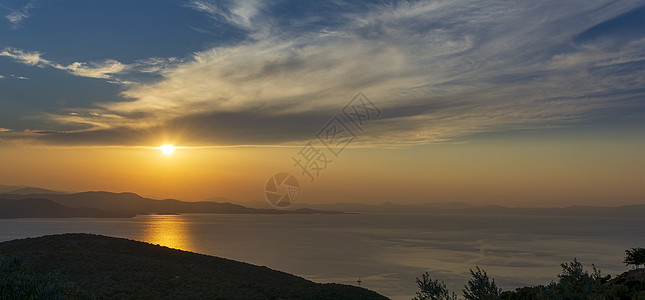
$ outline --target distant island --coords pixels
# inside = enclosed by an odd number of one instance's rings
[[[401,204],[389,202],[374,204],[343,202],[317,204],[298,202],[287,209],[271,209],[269,203],[260,201],[239,202],[221,197],[210,198],[204,201],[192,202],[173,199],[157,200],[143,197],[134,193],[119,193],[100,191],[95,191],[76,193],[68,193],[33,187],[0,185],[0,219],[17,218],[63,218],[78,217],[101,218],[130,218],[139,215],[157,214],[162,215],[175,215],[185,213],[239,214],[329,214],[384,213],[460,214],[465,215],[530,215],[584,217],[645,218],[645,204],[639,204],[610,207],[602,206],[578,206],[539,208],[531,207],[478,206],[461,202],[448,202],[413,204]]]
[[[313,203],[298,202],[293,205],[293,209],[302,209],[325,210],[349,212],[364,213],[401,213],[424,214],[448,214],[471,215],[531,215],[536,216],[599,217],[634,218],[645,218],[645,204],[639,204],[616,206],[579,206],[557,207],[507,207],[495,205],[481,206],[474,205],[462,202],[432,202],[416,204],[403,204],[388,202],[377,204],[373,204],[349,202],[333,202],[321,204]],[[259,201],[243,202],[237,202],[226,199],[226,201],[252,208],[258,208],[267,205]],[[226,198],[213,198],[221,201]]]
[[[174,249],[126,239],[88,234],[63,234],[9,241],[0,243],[0,298],[40,299],[127,299],[131,298],[146,299],[388,299],[378,293],[359,287],[332,283],[324,284],[313,282],[297,276],[263,267],[221,258]]]
[[[189,202],[172,199],[158,200],[142,197],[133,193],[118,193],[98,191],[77,193],[64,193],[37,188],[19,187],[14,191],[5,186],[0,186],[0,192],[4,188],[5,192],[0,193],[0,219],[19,218],[62,218],[79,217],[102,218],[130,218],[138,215],[155,214],[173,215],[184,213],[242,214],[345,214],[341,211],[319,210],[307,208],[301,208],[292,210],[260,208],[250,208],[236,204],[209,201]]]

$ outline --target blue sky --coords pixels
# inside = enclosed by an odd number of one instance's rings
[[[507,132],[546,131],[575,128],[631,131],[642,138],[645,95],[645,7],[641,1],[346,1],[75,1],[0,1],[0,143],[28,142],[58,145],[107,146],[139,146],[151,144],[160,135],[176,135],[177,143],[200,146],[303,143],[360,90],[384,111],[382,118],[363,135],[362,142],[378,145],[410,145],[450,141]]]

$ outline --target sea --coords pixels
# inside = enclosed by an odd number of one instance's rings
[[[449,288],[459,294],[470,277],[469,270],[479,266],[505,291],[528,285],[546,284],[556,280],[562,269],[560,264],[577,259],[591,272],[593,263],[604,274],[617,275],[629,269],[622,262],[627,248],[645,247],[645,218],[610,218],[588,217],[490,215],[361,213],[340,215],[247,215],[213,214],[147,215],[128,218],[0,219],[0,241],[65,233],[91,233],[131,239],[188,251],[212,255],[263,266],[297,275],[316,282],[330,282],[361,286],[378,292],[392,299],[411,299],[418,288],[414,280],[426,271],[434,279],[445,282]]]

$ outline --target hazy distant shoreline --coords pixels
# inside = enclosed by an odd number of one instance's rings
[[[407,205],[388,202],[376,205],[359,203],[340,203],[318,204],[296,203],[288,209],[272,209],[267,202],[237,202],[224,198],[215,198],[220,201],[189,202],[172,199],[159,200],[142,197],[133,193],[118,193],[98,191],[77,193],[65,193],[38,188],[20,187],[11,191],[10,186],[1,186],[0,192],[0,219],[21,218],[71,218],[78,217],[101,218],[131,218],[138,215],[157,214],[173,215],[185,213],[242,214],[341,214],[374,213],[468,214],[479,215],[528,215],[602,217],[633,218],[645,218],[645,204],[626,205],[613,207],[593,206],[573,206],[561,208],[515,208],[499,206],[477,206],[460,202],[413,204]]]

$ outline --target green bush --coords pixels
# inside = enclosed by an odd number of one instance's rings
[[[624,261],[623,261],[627,266],[632,265],[636,266],[634,267],[638,269],[640,265],[645,265],[645,248],[630,248],[632,249],[625,250],[626,255]]]
[[[446,286],[444,282],[440,282],[437,280],[432,280],[427,272],[423,274],[421,279],[417,278],[416,281],[420,291],[416,292],[416,297],[412,300],[456,300],[457,298],[456,293],[450,293]]]
[[[576,258],[571,262],[561,264],[562,272],[557,276],[558,280],[547,285],[530,286],[518,288],[514,291],[502,291],[496,287],[495,280],[488,277],[487,273],[476,266],[476,271],[470,270],[472,277],[468,282],[463,291],[464,300],[476,300],[498,299],[505,300],[540,300],[544,299],[553,300],[631,300],[645,300],[645,270],[639,269],[626,272],[613,279],[608,275],[603,277],[600,271],[593,264],[591,273],[585,270],[582,264]],[[428,273],[424,273],[421,279],[417,278],[417,283],[420,289],[415,299],[456,299],[454,293],[450,294],[444,283],[429,278]]]
[[[482,271],[477,265],[476,272],[471,269],[470,271],[472,278],[468,282],[463,291],[463,295],[466,300],[495,300],[500,299],[500,294],[501,290],[497,288],[494,279],[490,279],[485,271]]]

